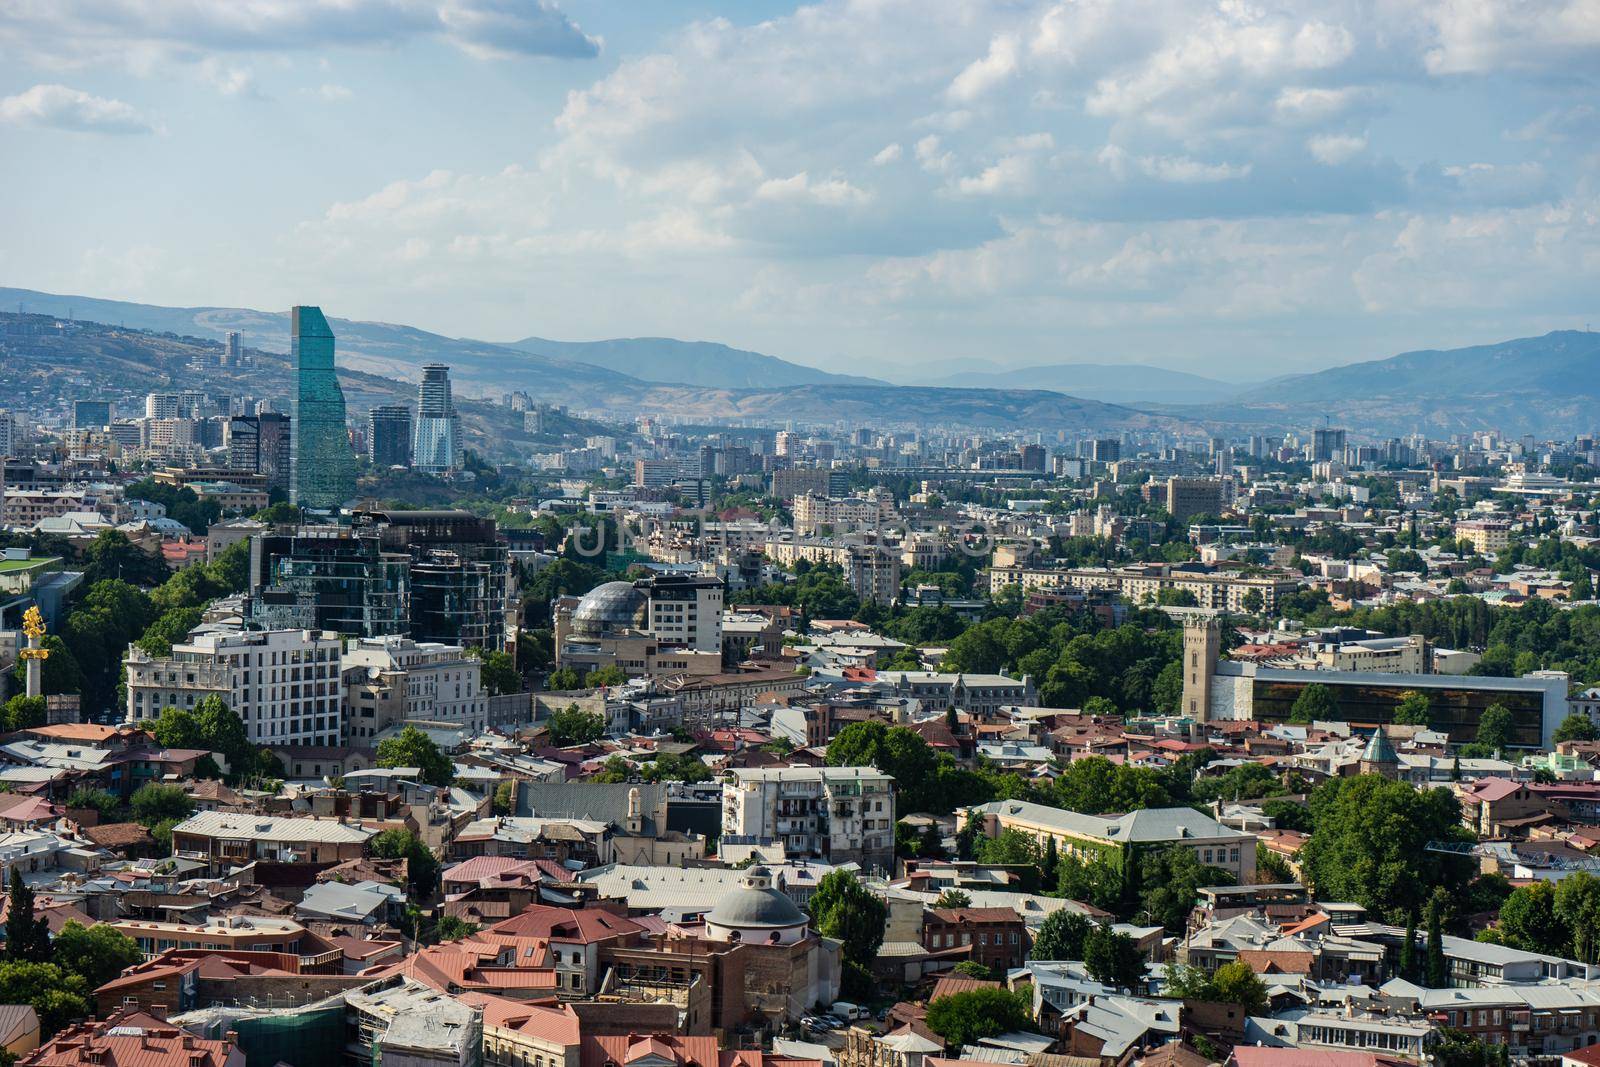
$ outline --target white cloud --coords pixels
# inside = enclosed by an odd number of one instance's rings
[[[140,134],[152,132],[152,126],[131,105],[119,100],[95,96],[83,91],[57,84],[39,84],[19,94],[0,98],[0,124],[37,127],[106,134]]]
[[[916,158],[926,171],[937,173],[948,171],[954,164],[954,153],[941,151],[941,139],[936,135],[930,134],[918,140],[914,147]]]
[[[1343,114],[1355,103],[1361,91],[1351,87],[1333,89],[1292,86],[1281,89],[1273,106],[1278,118],[1292,124],[1305,124],[1325,121]]]
[[[781,202],[808,202],[829,206],[848,206],[864,204],[871,199],[871,194],[838,177],[817,181],[811,180],[806,172],[802,171],[786,179],[768,179],[757,188],[755,195],[757,199]]]
[[[353,91],[346,86],[336,83],[324,83],[315,90],[316,94],[326,101],[333,102],[347,100],[353,97]]]
[[[1106,145],[1100,151],[1096,158],[1120,181],[1136,174],[1162,182],[1182,184],[1207,183],[1233,180],[1249,176],[1253,164],[1206,163],[1184,156],[1133,156],[1118,145]]]
[[[392,45],[416,38],[437,37],[479,58],[542,56],[585,58],[597,56],[601,41],[587,34],[549,0],[260,0],[215,3],[208,0],[20,0],[0,7],[0,42],[59,63],[116,62],[153,66],[156,59],[197,59],[223,52],[301,52],[340,46]]]
[[[1024,156],[1005,156],[975,176],[960,179],[956,184],[956,191],[964,195],[975,196],[984,196],[1021,193],[1029,190],[1033,183],[1033,166],[1031,160]]]
[[[248,69],[223,63],[215,57],[208,57],[200,63],[199,70],[200,76],[215,90],[225,96],[236,97],[259,97],[260,95],[252,72]]]
[[[526,291],[545,292],[546,335],[675,330],[756,343],[762,330],[861,357],[898,345],[950,349],[964,341],[1049,349],[1099,330],[1164,329],[1230,360],[1241,347],[1198,337],[1207,326],[1282,343],[1285,316],[1349,322],[1388,286],[1416,279],[1436,308],[1475,296],[1477,281],[1449,283],[1452,251],[1472,233],[1510,235],[1509,260],[1563,295],[1600,270],[1584,188],[1600,187],[1600,159],[1584,159],[1586,114],[1550,84],[1501,97],[1493,121],[1464,122],[1449,144],[1411,135],[1418,123],[1465,106],[1456,94],[1521,88],[1529,78],[1445,84],[1425,72],[1438,35],[1413,9],[1370,9],[1297,0],[1265,7],[1231,0],[1027,0],[988,6],[961,0],[816,0],[768,21],[710,18],[672,32],[571,93],[544,142],[522,128],[506,143],[501,171],[417,173],[314,215],[283,259],[290,276],[346,278],[376,294],[429,292],[462,315],[526,316]],[[738,294],[711,307],[683,295],[691,290]],[[585,296],[584,279],[606,277],[605,294]],[[1503,135],[1501,125],[1528,132],[1522,142]],[[1452,323],[1477,314],[1465,301]]]
[[[1331,166],[1339,165],[1349,161],[1366,150],[1368,141],[1366,135],[1340,134],[1325,134],[1311,137],[1307,142],[1307,148],[1311,155],[1320,163]]]
[[[1424,57],[1427,70],[1434,75],[1475,74],[1507,69],[1550,73],[1552,69],[1571,64],[1575,73],[1591,75],[1600,59],[1600,7],[1591,0],[1521,0],[1515,3],[1492,0],[1435,0],[1426,7],[1426,17],[1434,37]]]
[[[994,37],[985,56],[966,67],[951,83],[946,95],[956,102],[970,103],[1011,77],[1018,69],[1018,40],[1010,34],[1002,34]]]

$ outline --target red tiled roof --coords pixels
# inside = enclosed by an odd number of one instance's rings
[[[568,909],[542,905],[535,905],[516,916],[492,927],[489,932],[504,935],[540,937],[567,942],[589,942],[636,934],[642,929],[630,919],[598,909]]]
[[[26,1055],[18,1064],[28,1067],[87,1067],[92,1064],[137,1067],[243,1067],[244,1057],[231,1042],[198,1038],[144,1014],[120,1012],[103,1021],[81,1024],[64,1031],[40,1048]]]
[[[1311,974],[1315,954],[1308,951],[1266,950],[1240,950],[1238,954],[1239,961],[1246,963],[1256,974]]]

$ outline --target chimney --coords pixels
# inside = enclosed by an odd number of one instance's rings
[[[167,1016],[167,1006],[163,1003],[152,1003],[148,1008],[148,1013],[158,1020],[166,1021]]]

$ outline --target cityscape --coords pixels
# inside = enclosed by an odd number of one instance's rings
[[[0,162],[8,189],[1,262],[0,358],[0,1066],[91,1067],[1600,1067],[1600,333],[1595,333],[1600,13],[1586,0],[1357,6],[845,0],[607,7],[587,0],[277,0],[251,5],[112,2],[0,9]]]

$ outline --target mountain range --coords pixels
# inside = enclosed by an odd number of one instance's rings
[[[1564,331],[1453,350],[1422,350],[1244,386],[1142,364],[1066,363],[1015,369],[930,363],[919,373],[890,368],[885,375],[904,384],[839,374],[712,342],[638,338],[565,343],[532,336],[508,343],[452,338],[404,325],[333,318],[341,368],[403,383],[416,381],[425,362],[449,363],[460,395],[496,398],[514,388],[581,410],[611,416],[652,413],[697,421],[728,419],[776,422],[857,423],[899,428],[939,425],[1048,432],[1163,428],[1177,431],[1303,428],[1329,419],[1362,435],[1399,435],[1420,431],[1438,435],[1480,428],[1553,436],[1594,430],[1600,418],[1600,333]],[[229,330],[243,330],[247,346],[282,354],[289,349],[289,314],[223,307],[166,307],[0,287],[0,308],[84,319],[163,334],[218,340]]]
[[[646,414],[696,421],[753,420],[770,426],[788,421],[831,423],[843,420],[890,429],[940,425],[979,429],[1110,431],[1138,428],[1187,428],[1185,417],[1147,412],[1042,390],[907,388],[863,378],[832,374],[771,357],[710,343],[651,338],[567,344],[532,338],[510,344],[451,338],[403,325],[331,318],[341,371],[387,381],[416,381],[425,362],[448,363],[459,396],[496,398],[514,389],[584,412],[612,417]],[[289,313],[214,307],[173,308],[0,288],[0,307],[125,327],[116,343],[124,347],[138,344],[132,330],[150,331],[150,338],[221,340],[228,331],[242,330],[246,346],[280,356],[289,349]],[[275,388],[286,397],[291,387],[286,377]],[[631,356],[644,364],[625,374]],[[152,349],[152,361],[165,358]]]
[[[1066,363],[1020,368],[997,368],[973,369],[917,382],[929,386],[959,388],[984,387],[1044,389],[1117,404],[1184,403],[1207,403],[1228,399],[1240,394],[1241,386],[1194,374],[1143,364]]]

